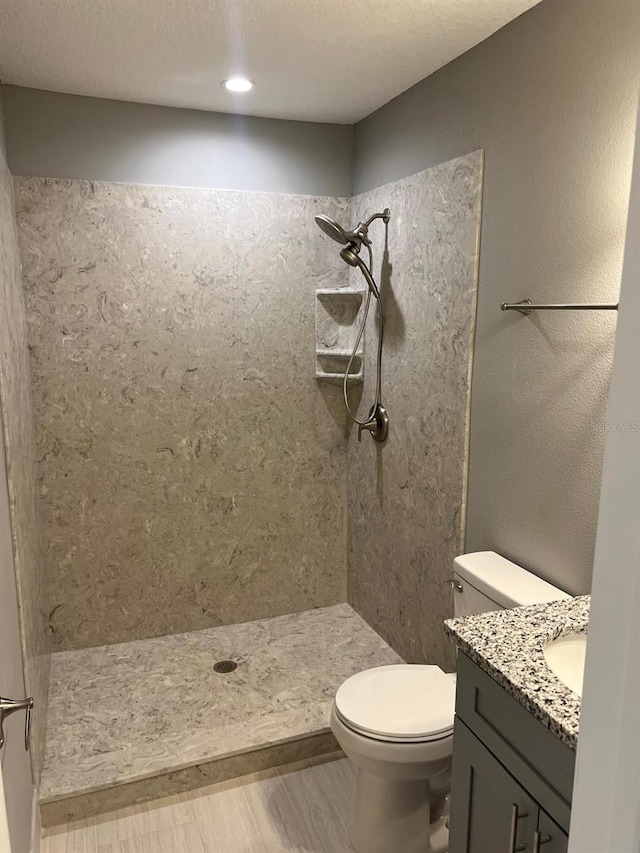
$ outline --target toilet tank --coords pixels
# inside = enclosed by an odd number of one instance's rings
[[[454,559],[454,616],[466,616],[490,611],[572,598],[568,594],[492,551],[484,551],[462,555]]]

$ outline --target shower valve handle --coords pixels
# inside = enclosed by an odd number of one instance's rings
[[[363,424],[358,424],[358,441],[361,442],[362,440],[362,434],[363,430],[370,431],[373,437],[377,428],[377,423],[375,418],[371,418]]]
[[[383,443],[386,439],[388,435],[389,423],[389,418],[385,408],[377,402],[372,409],[367,420],[363,423],[358,423],[358,441],[361,441],[362,431],[365,430],[369,431],[376,442]]]

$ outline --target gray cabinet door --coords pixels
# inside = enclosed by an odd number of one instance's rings
[[[521,850],[532,853],[535,833],[538,823],[539,806],[517,782],[502,765],[471,732],[460,719],[456,718],[454,737],[454,747],[450,825],[450,853],[514,853]],[[552,853],[547,844],[542,846],[541,853]]]
[[[540,808],[538,824],[539,840],[538,844],[539,848],[539,853],[567,853],[568,847],[568,835],[552,820],[553,819]]]

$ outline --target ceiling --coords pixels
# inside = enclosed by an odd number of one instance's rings
[[[297,0],[0,0],[0,79],[6,83],[61,92],[164,105],[310,121],[354,123],[484,39],[540,0]],[[221,88],[220,81],[238,73],[250,77],[257,85],[249,95],[232,95]]]

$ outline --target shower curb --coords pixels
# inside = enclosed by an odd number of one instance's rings
[[[58,799],[40,802],[41,821],[43,829],[92,817],[118,809],[177,794],[299,761],[341,752],[332,732],[326,730],[315,734],[254,750],[242,752],[145,778],[113,785],[89,792],[70,795]]]

